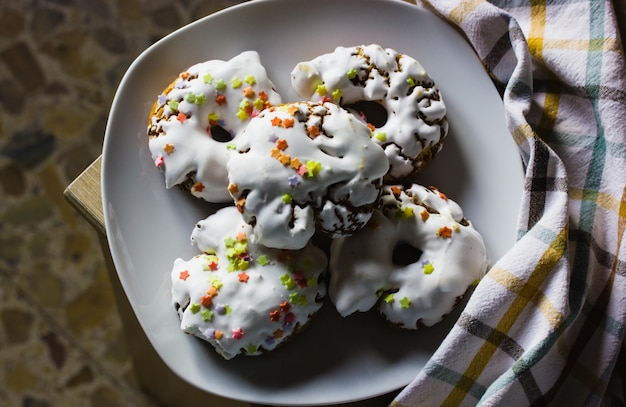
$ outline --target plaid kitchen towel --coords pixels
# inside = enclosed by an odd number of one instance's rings
[[[456,406],[479,405],[517,406],[536,405],[625,405],[626,349],[623,344],[626,320],[626,246],[623,241],[626,224],[626,95],[624,55],[612,2],[604,0],[431,0],[423,3],[463,31],[502,93],[509,128],[517,144],[526,172],[518,242],[503,258],[496,262],[478,286],[453,329],[417,378],[397,396],[391,406]]]

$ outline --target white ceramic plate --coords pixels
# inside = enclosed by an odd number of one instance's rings
[[[177,374],[199,388],[222,396],[265,404],[292,405],[322,405],[359,400],[392,391],[409,383],[419,372],[453,324],[454,315],[435,327],[414,332],[401,332],[389,329],[374,312],[343,319],[328,305],[303,334],[274,352],[258,357],[239,357],[230,361],[221,360],[209,345],[178,330],[178,319],[171,304],[169,273],[173,258],[195,255],[188,238],[195,222],[206,217],[214,208],[174,189],[165,190],[163,178],[150,159],[145,132],[149,109],[162,88],[188,66],[207,59],[228,59],[245,50],[256,50],[285,101],[298,99],[290,86],[290,72],[296,63],[333,50],[336,46],[378,43],[417,58],[436,81],[447,103],[451,131],[443,151],[419,179],[422,184],[435,185],[463,207],[466,215],[484,235],[490,259],[497,260],[514,244],[518,211],[523,184],[523,174],[518,152],[506,127],[501,99],[471,48],[452,27],[428,11],[400,1],[384,0],[258,0],[219,12],[180,29],[146,50],[132,65],[122,80],[112,106],[105,137],[102,183],[106,229],[115,266],[128,299],[149,340],[165,363]]]

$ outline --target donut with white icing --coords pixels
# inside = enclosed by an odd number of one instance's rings
[[[268,247],[287,249],[299,249],[304,247],[317,230],[333,238],[348,235],[365,225],[371,216],[380,193],[382,178],[389,168],[383,149],[370,139],[367,126],[346,110],[332,103],[293,102],[266,109],[250,121],[249,125],[234,141],[236,148],[228,162],[229,190],[245,221],[253,226],[255,241]]]
[[[230,202],[227,186],[226,164],[232,140],[247,126],[251,118],[267,107],[280,103],[281,99],[260,61],[258,53],[254,51],[246,51],[227,61],[213,60],[193,65],[179,75],[177,79],[159,95],[150,113],[148,128],[149,146],[155,165],[163,171],[167,188],[177,185],[194,195],[210,202]]]
[[[341,315],[346,316],[358,311],[366,311],[376,306],[384,317],[393,325],[406,329],[416,329],[422,326],[432,326],[449,313],[471,285],[483,276],[487,267],[486,251],[482,237],[464,217],[461,208],[457,204],[435,189],[414,185],[405,188],[400,186],[385,186],[381,201],[381,209],[376,211],[367,226],[350,237],[335,240],[331,246],[329,265],[330,274],[329,297]]]
[[[309,61],[298,63],[291,73],[292,84],[298,95],[314,101],[323,100],[332,101],[344,107],[359,110],[372,128],[372,139],[383,147],[390,163],[390,169],[385,181],[391,182],[402,179],[424,168],[441,149],[448,130],[445,105],[439,90],[419,62],[413,58],[389,48],[384,49],[377,44],[351,47],[337,47],[333,52],[319,56]],[[385,108],[381,114],[363,102],[373,102]]]
[[[223,358],[230,359],[240,354],[255,355],[272,350],[305,327],[322,306],[326,288],[323,278],[327,263],[327,258],[324,252],[311,244],[298,251],[271,250],[250,241],[251,227],[243,222],[235,207],[225,207],[197,224],[191,236],[192,240],[202,252],[189,260],[176,259],[171,274],[173,303],[177,310],[181,321],[181,329],[210,343]]]

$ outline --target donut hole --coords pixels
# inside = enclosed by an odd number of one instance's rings
[[[395,245],[392,255],[392,263],[397,266],[405,266],[417,263],[420,259],[423,253],[422,251],[410,244],[404,241],[400,241]]]
[[[366,121],[368,123],[372,124],[374,127],[379,128],[385,125],[387,121],[388,117],[388,113],[384,106],[379,103],[375,101],[369,101],[363,100],[345,106],[346,108],[351,109],[358,112]]]
[[[218,142],[223,143],[230,142],[233,138],[232,134],[221,126],[217,125],[210,127],[210,134],[213,139]]]

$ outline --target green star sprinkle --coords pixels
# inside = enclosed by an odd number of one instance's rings
[[[327,94],[327,89],[325,85],[323,84],[321,84],[316,87],[316,93],[317,93],[322,96],[326,94]]]
[[[237,113],[236,115],[241,121],[245,121],[249,116],[245,110],[244,109],[240,109]]]
[[[284,274],[284,275],[280,277],[281,284],[287,288],[289,290],[293,290],[291,289],[295,288],[296,284],[295,280],[288,275],[289,274]]]
[[[332,99],[337,102],[341,99],[342,95],[342,93],[340,89],[337,89],[333,91],[331,95],[332,95]]]
[[[257,262],[259,265],[264,266],[268,265],[270,262],[269,257],[266,255],[262,255],[257,258]]]
[[[400,217],[405,219],[409,219],[413,217],[414,217],[414,211],[412,207],[404,206],[406,207],[403,207],[399,213],[400,213]]]
[[[384,132],[376,132],[374,135],[374,136],[377,140],[381,142],[385,142],[387,139],[386,133]]]
[[[401,309],[408,309],[411,304],[411,303],[410,299],[405,296],[399,301]]]
[[[226,146],[227,149],[230,150],[236,150],[236,145],[233,143],[228,143]]]
[[[211,113],[209,113],[207,117],[210,122],[217,122],[219,119],[219,115],[217,113],[213,112]]]
[[[258,98],[254,100],[253,104],[254,108],[258,110],[262,110],[265,106],[265,102],[262,99]]]
[[[224,243],[227,248],[231,248],[235,246],[234,245],[236,241],[233,237],[228,237],[224,239]]]
[[[221,79],[220,79],[215,82],[215,89],[219,91],[221,91],[225,90],[227,86],[225,82]]]
[[[321,170],[321,163],[317,161],[311,160],[310,160],[306,162],[305,167],[307,171],[307,175],[310,179],[311,178],[318,174]]]
[[[246,352],[249,354],[254,354],[258,352],[258,346],[253,344],[251,344],[246,348]]]
[[[252,75],[247,75],[244,79],[244,81],[248,84],[252,86],[256,84],[256,80],[254,76]]]
[[[207,322],[208,321],[212,321],[213,317],[214,317],[214,313],[212,310],[208,309],[205,309],[201,311],[201,316],[203,320],[203,321]]]
[[[189,307],[190,311],[194,314],[198,313],[199,312],[201,308],[200,304],[196,303],[192,303]]]
[[[232,87],[235,89],[237,89],[241,87],[242,85],[242,80],[237,77],[233,77],[230,82]]]
[[[288,205],[292,202],[292,198],[291,195],[287,194],[284,194],[282,197],[283,204],[284,203]]]
[[[390,294],[388,294],[384,299],[385,303],[393,303],[394,301],[394,294],[392,293]]]
[[[179,103],[176,101],[172,100],[168,102],[168,107],[170,107],[170,109],[177,111]]]
[[[295,305],[301,306],[305,306],[307,304],[307,300],[306,296],[303,295],[296,292],[289,294],[289,302]]]
[[[434,270],[434,267],[431,262],[424,264],[423,269],[424,274],[428,274],[427,275],[431,274]]]
[[[218,290],[222,288],[223,284],[219,278],[212,276],[214,277],[209,278],[209,280],[208,280],[211,285]]]
[[[209,73],[206,73],[203,78],[203,82],[206,84],[212,84],[213,80],[213,76]]]
[[[416,86],[414,85],[416,84],[414,79],[410,77],[408,79],[407,77],[407,82],[410,87]]]
[[[352,68],[348,70],[346,74],[349,79],[354,79],[357,75],[357,70],[353,68]]]
[[[312,277],[307,280],[307,286],[310,287],[314,287],[317,283],[317,278]]]
[[[192,103],[200,106],[204,104],[206,100],[205,94],[201,93],[195,94],[191,92],[186,95],[186,96],[185,100],[190,103]]]

